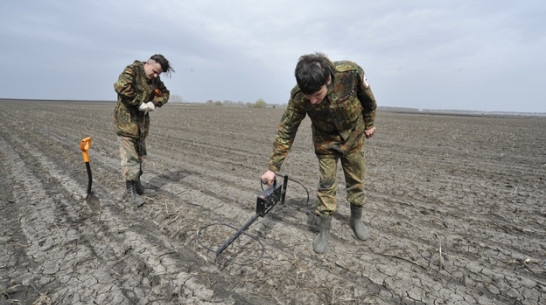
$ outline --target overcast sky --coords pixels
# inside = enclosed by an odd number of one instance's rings
[[[125,66],[137,59],[144,60],[159,52],[169,59],[176,71],[169,77],[162,75],[162,79],[173,94],[189,102],[204,102],[208,100],[254,102],[261,97],[268,103],[288,103],[290,89],[295,85],[293,72],[299,56],[320,51],[333,60],[353,60],[363,67],[380,106],[491,111],[546,112],[546,0],[455,0],[371,1],[225,0],[156,0],[152,1],[130,0],[3,0],[0,5],[0,33],[1,49],[0,98],[116,100],[113,84]]]

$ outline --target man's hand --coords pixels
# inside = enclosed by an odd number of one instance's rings
[[[154,103],[152,102],[148,102],[146,103],[141,103],[139,107],[139,111],[146,112],[146,113],[149,112],[153,111],[155,108]]]
[[[375,133],[376,128],[374,127],[370,127],[372,128],[367,129],[364,131],[366,139],[367,138],[371,138]]]
[[[261,177],[261,181],[268,186],[270,186],[273,182],[275,178],[275,173],[269,170],[267,170]]]

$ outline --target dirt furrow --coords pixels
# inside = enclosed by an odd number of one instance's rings
[[[32,169],[40,169],[39,163],[31,158],[15,154],[10,152],[14,147],[7,144],[8,150],[7,160],[11,166],[9,171],[13,173],[15,186],[12,191],[16,198],[12,207],[17,208],[20,225],[25,235],[28,244],[23,254],[34,263],[35,267],[22,278],[12,279],[29,290],[39,292],[58,300],[82,302],[90,298],[98,298],[101,290],[96,279],[91,276],[78,277],[98,268],[94,261],[98,258],[86,244],[85,235],[77,227],[69,215],[58,207],[74,202],[63,194],[55,192],[53,196],[48,192],[55,183],[45,186],[39,177],[48,172],[33,172]],[[113,279],[105,275],[109,273],[106,268],[99,268],[97,272],[102,278],[109,290],[116,289]],[[61,290],[55,291],[56,286],[60,286]]]
[[[196,254],[190,253],[183,256],[168,243],[161,242],[161,235],[142,228],[136,230],[133,220],[139,214],[125,215],[118,202],[103,198],[104,208],[100,222],[94,221],[95,216],[91,215],[83,203],[79,185],[69,177],[65,176],[57,166],[37,149],[43,143],[30,141],[20,142],[18,138],[30,139],[20,134],[10,137],[11,143],[6,142],[6,164],[11,164],[15,183],[22,186],[21,190],[14,189],[15,206],[30,201],[23,211],[19,211],[20,223],[29,246],[26,254],[36,267],[31,276],[19,280],[11,279],[12,286],[35,287],[35,291],[60,302],[76,304],[92,302],[119,304],[133,304],[138,302],[163,304],[167,301],[177,303],[180,298],[197,302],[213,298],[214,291],[205,287],[195,274],[179,271],[191,267]],[[153,227],[153,223],[144,220],[143,228]],[[13,151],[26,152],[16,156]],[[73,205],[76,200],[80,205]]]
[[[309,191],[310,201],[306,203],[306,190],[289,180],[288,202],[257,221],[218,258],[213,252],[254,214],[256,195],[260,192],[259,175],[265,171],[277,125],[283,109],[255,109],[169,104],[153,113],[143,183],[159,189],[158,197],[146,198],[147,204],[137,209],[121,200],[124,184],[120,173],[118,145],[112,126],[113,103],[35,102],[0,102],[0,170],[7,174],[0,178],[1,242],[8,246],[0,248],[0,289],[3,301],[13,298],[29,303],[46,296],[57,303],[168,304],[474,304],[543,304],[546,294],[545,210],[542,204],[546,166],[544,151],[546,122],[543,118],[467,117],[378,112],[376,137],[366,143],[368,200],[364,219],[371,232],[370,241],[358,242],[348,224],[350,211],[345,196],[343,173],[339,171],[338,211],[334,215],[329,246],[324,255],[316,255],[310,246],[318,228],[313,211],[316,203],[317,165],[312,146],[309,119],[304,120],[282,171],[301,182]],[[84,202],[87,178],[78,142],[85,136],[94,137],[90,153],[94,189],[104,205],[100,222]]]

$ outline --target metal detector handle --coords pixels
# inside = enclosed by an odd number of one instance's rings
[[[283,178],[283,181],[281,189],[281,198],[280,203],[283,204],[284,204],[285,200],[287,184],[289,179],[288,176],[289,175],[285,175],[277,174],[277,172],[275,178],[273,181],[273,185],[275,188],[277,180],[276,177],[279,176]]]
[[[264,185],[267,186],[268,181],[267,179],[263,179],[262,181],[261,179],[262,189],[263,191],[263,187]],[[276,175],[272,182],[271,186],[268,187],[274,186],[272,187],[275,187],[277,183],[277,182]]]
[[[284,201],[288,177],[283,175],[284,179],[283,184],[277,183],[275,178],[275,183],[268,187],[267,189],[263,190],[261,194],[257,196],[256,208],[256,212],[260,217],[264,217],[279,201],[283,205]]]
[[[280,175],[284,178],[283,179],[282,193],[281,198],[281,204],[283,204],[285,203],[286,191],[288,180],[288,175],[283,175],[285,176]]]
[[[88,149],[89,151],[91,144],[92,137],[88,137],[81,140],[80,147],[81,150],[83,155],[83,159],[85,163],[89,163]]]

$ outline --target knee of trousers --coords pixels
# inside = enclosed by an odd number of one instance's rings
[[[319,194],[317,194],[318,202],[314,213],[320,216],[327,216],[331,215],[331,213],[335,212],[337,206],[337,202],[335,196],[322,196]]]
[[[347,188],[347,199],[350,203],[358,206],[364,204],[365,198],[364,190],[363,187],[354,187],[352,188]]]

